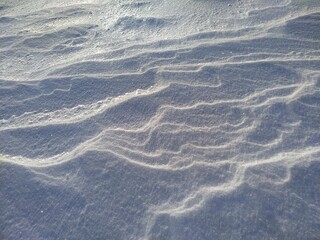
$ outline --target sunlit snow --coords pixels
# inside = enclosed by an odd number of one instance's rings
[[[320,240],[320,0],[42,0],[1,0],[0,5],[0,240],[46,240],[51,239],[82,240],[197,240]]]

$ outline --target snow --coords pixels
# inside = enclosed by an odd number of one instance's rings
[[[0,4],[0,221],[0,238],[5,240],[36,239],[125,239],[220,240],[257,239],[320,239],[320,4],[318,0],[154,0],[150,1],[126,0],[83,0],[31,1],[3,0]]]

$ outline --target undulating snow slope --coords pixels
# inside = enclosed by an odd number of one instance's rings
[[[91,240],[196,240],[320,240],[320,0],[47,0],[1,0],[0,8],[0,239],[7,240]]]

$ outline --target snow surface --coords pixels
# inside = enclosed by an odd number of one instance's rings
[[[144,240],[148,239],[177,240],[272,240],[320,240],[320,0],[314,0],[36,0],[1,0],[0,6],[0,239],[6,240],[75,239]]]

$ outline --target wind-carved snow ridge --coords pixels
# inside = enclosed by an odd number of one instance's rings
[[[25,113],[20,116],[13,116],[8,119],[2,119],[0,126],[0,130],[8,129],[21,128],[40,126],[44,126],[60,124],[73,123],[83,121],[96,115],[103,112],[109,108],[113,107],[116,105],[133,97],[139,96],[152,93],[154,91],[153,86],[145,90],[139,89],[132,92],[129,92],[114,98],[108,97],[107,98],[91,104],[81,105],[81,104],[71,108],[63,108],[55,111],[49,112],[34,113],[34,112],[29,113]]]
[[[49,2],[45,1],[5,1],[0,4],[0,181],[4,184],[0,191],[1,208],[5,210],[0,219],[0,236],[5,239],[170,239],[174,240],[195,239],[285,239],[320,239],[320,234],[320,51],[320,10],[318,1],[281,0],[215,1],[195,0],[177,1],[167,0],[145,1],[82,0]]]

